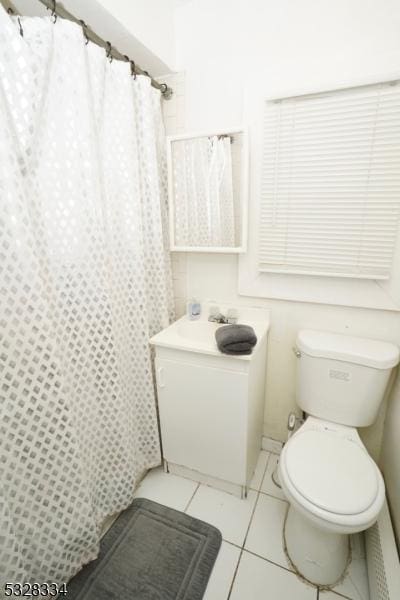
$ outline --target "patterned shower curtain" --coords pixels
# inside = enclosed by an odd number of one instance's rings
[[[170,267],[165,224],[166,214],[165,168],[159,93],[151,87],[149,77],[131,77],[129,63],[110,62],[101,48],[85,41],[80,28],[70,22],[45,18],[21,18],[24,36],[20,36],[17,22],[0,9],[0,596],[6,582],[64,582],[97,555],[101,523],[106,516],[126,508],[132,500],[135,485],[147,469],[161,463],[150,353],[148,338],[169,322],[171,315]]]

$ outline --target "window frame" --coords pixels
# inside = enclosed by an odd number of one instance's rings
[[[238,272],[238,295],[243,296],[269,299],[383,310],[400,311],[400,227],[398,233],[394,255],[392,277],[388,280],[357,279],[345,277],[327,277],[316,275],[287,274],[259,272],[258,268],[259,220],[261,181],[260,175],[263,155],[263,119],[265,102],[291,96],[326,92],[331,90],[379,83],[400,78],[400,72],[391,71],[366,78],[327,82],[319,87],[288,90],[277,89],[275,94],[263,81],[252,82],[244,91],[244,114],[249,133],[250,168],[249,177],[250,182],[248,252],[239,257]]]

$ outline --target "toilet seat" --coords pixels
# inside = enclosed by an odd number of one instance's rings
[[[307,500],[323,510],[339,514],[348,515],[360,514],[369,508],[377,498],[379,484],[377,469],[375,464],[364,448],[354,442],[340,436],[336,433],[325,431],[307,430],[298,433],[290,442],[284,457],[287,475],[295,489]]]
[[[333,532],[346,533],[354,533],[366,529],[375,522],[383,505],[385,494],[385,488],[382,476],[377,466],[367,452],[354,428],[333,424],[309,416],[305,423],[286,443],[281,454],[279,464],[279,476],[286,497],[301,513],[320,527]]]

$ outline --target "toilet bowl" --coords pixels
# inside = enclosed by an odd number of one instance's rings
[[[334,532],[353,533],[364,530],[375,522],[383,504],[385,492],[384,480],[377,466],[366,450],[355,428],[330,423],[310,416],[304,424],[292,437],[284,447],[279,464],[281,482],[288,497],[301,511],[317,525]]]
[[[284,537],[288,557],[295,568],[302,576],[314,584],[332,586],[343,576],[350,559],[348,534],[365,530],[375,522],[384,503],[385,489],[383,478],[377,466],[366,450],[355,428],[334,423],[310,416],[284,447],[279,462],[279,476],[283,491],[290,504],[285,524]]]
[[[290,504],[284,527],[285,550],[291,563],[301,576],[316,585],[331,587],[342,578],[350,561],[349,534],[365,530],[375,522],[384,503],[385,489],[383,479],[378,468],[364,447],[356,428],[369,426],[376,420],[392,370],[399,362],[399,347],[387,342],[313,330],[302,330],[298,332],[294,351],[297,359],[296,380],[296,403],[308,418],[284,446],[279,463],[279,475],[283,491]]]

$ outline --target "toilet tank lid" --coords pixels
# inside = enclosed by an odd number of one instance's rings
[[[350,336],[327,332],[312,330],[300,330],[297,337],[297,345],[298,349],[306,354],[314,357],[329,358],[362,365],[379,369],[390,369],[397,365],[399,361],[399,349],[397,345],[391,343],[364,338]]]

